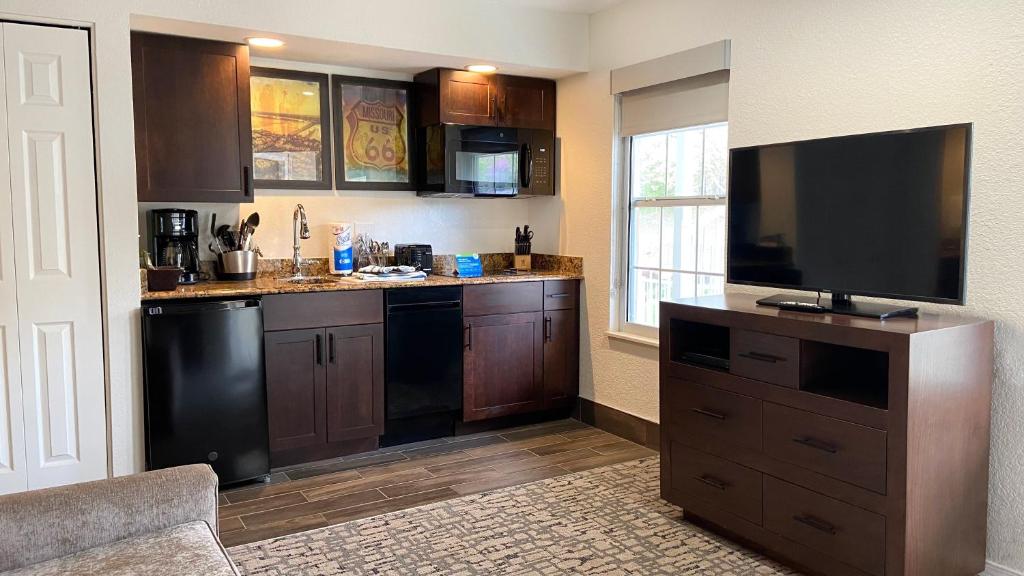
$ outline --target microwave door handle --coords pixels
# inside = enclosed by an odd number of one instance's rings
[[[520,175],[521,183],[523,188],[529,188],[533,172],[533,165],[532,150],[529,143],[524,143],[521,148],[520,153]]]

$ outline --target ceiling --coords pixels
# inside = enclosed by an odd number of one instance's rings
[[[594,14],[621,3],[626,0],[502,0],[502,3],[539,8],[560,12],[576,13],[583,14]]]

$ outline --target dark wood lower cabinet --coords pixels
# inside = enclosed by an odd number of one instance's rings
[[[335,442],[377,436],[383,433],[384,413],[384,332],[382,324],[338,327],[327,329],[328,352],[326,396],[327,436],[329,442]]]
[[[375,323],[321,328],[280,330],[265,332],[271,467],[280,467],[375,449],[383,432],[384,412],[384,324]],[[289,305],[287,300],[275,300],[274,306]]]
[[[278,453],[324,444],[327,440],[326,410],[325,405],[327,376],[322,363],[322,356],[317,351],[322,345],[324,334],[322,329],[269,332],[265,334],[266,376],[270,443],[271,453]]]
[[[539,312],[470,317],[465,319],[463,392],[464,396],[463,419],[469,421],[539,411],[543,406],[543,314]]]
[[[579,365],[579,343],[578,312],[574,309],[544,311],[543,392],[546,405],[551,408],[571,405],[578,395]]]

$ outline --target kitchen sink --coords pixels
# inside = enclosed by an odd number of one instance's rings
[[[308,285],[325,284],[331,284],[340,282],[339,278],[327,276],[302,276],[300,277],[292,277],[285,279],[286,282],[294,284]]]

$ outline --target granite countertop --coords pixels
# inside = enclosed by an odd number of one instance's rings
[[[583,280],[582,274],[544,271],[536,271],[530,273],[514,275],[486,274],[482,277],[464,278],[435,275],[429,275],[425,280],[413,281],[361,281],[353,279],[342,279],[336,282],[312,284],[292,284],[283,278],[261,277],[251,281],[208,281],[180,287],[172,291],[150,292],[143,283],[141,299],[145,301],[196,298],[231,297],[275,294],[378,289],[412,287],[455,286],[460,285],[503,283],[548,280]]]

